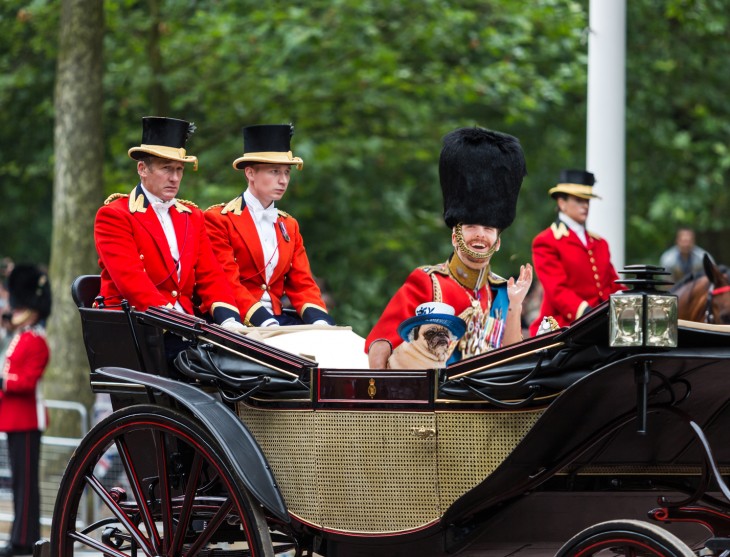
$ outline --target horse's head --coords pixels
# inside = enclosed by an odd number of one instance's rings
[[[707,298],[704,321],[708,323],[723,324],[730,324],[730,281],[726,273],[721,270],[715,263],[710,255],[706,253],[703,258],[703,262],[705,273],[709,281],[709,286],[707,292]]]
[[[678,297],[678,315],[680,319],[701,322],[720,324],[730,324],[730,281],[726,272],[716,265],[710,254],[705,254],[703,258],[704,274],[697,276],[689,276],[679,282],[671,289]]]

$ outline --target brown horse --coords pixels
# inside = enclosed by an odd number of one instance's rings
[[[708,253],[703,256],[705,275],[692,275],[682,280],[672,288],[672,292],[678,296],[678,319],[716,324],[730,324],[730,281],[727,276],[715,263]]]

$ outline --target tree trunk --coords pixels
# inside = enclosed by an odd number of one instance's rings
[[[51,244],[50,274],[52,285],[53,309],[48,328],[52,357],[44,379],[46,399],[81,401],[89,409],[93,401],[93,395],[89,387],[89,369],[81,334],[79,316],[70,294],[70,286],[75,276],[98,272],[93,237],[93,225],[95,214],[103,197],[102,50],[104,14],[103,3],[98,0],[62,0],[55,96],[53,230]],[[67,419],[51,414],[52,433],[59,435],[78,435],[78,424],[66,412]]]

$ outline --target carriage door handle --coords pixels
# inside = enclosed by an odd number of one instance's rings
[[[413,436],[419,439],[428,439],[436,437],[436,429],[432,427],[412,427],[411,430]]]

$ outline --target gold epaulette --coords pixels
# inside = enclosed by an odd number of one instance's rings
[[[556,223],[551,224],[551,229],[556,240],[560,240],[561,238],[569,235],[569,230],[565,224],[561,220],[560,224]]]
[[[205,212],[218,207],[223,207],[227,204],[225,203],[218,203],[220,204],[216,204],[212,205],[206,209],[205,208]]]
[[[507,279],[504,278],[496,274],[497,273],[490,272],[488,276],[488,279],[489,283],[495,285],[499,285],[507,282]]]
[[[291,216],[286,212],[282,210],[278,209],[277,210],[278,214],[283,218],[287,218]]]
[[[199,208],[198,207],[194,202],[188,200],[180,199],[176,199],[176,201],[184,205],[195,208]]]
[[[445,276],[449,276],[448,266],[444,263],[438,263],[440,264],[420,266],[419,268],[425,272],[430,275],[434,273],[440,274]]]
[[[103,204],[106,205],[110,204],[112,202],[117,199],[129,197],[129,194],[115,193],[107,197]]]
[[[601,236],[593,232],[587,231],[588,235],[592,237],[596,240],[600,240],[599,241],[602,239]]]

